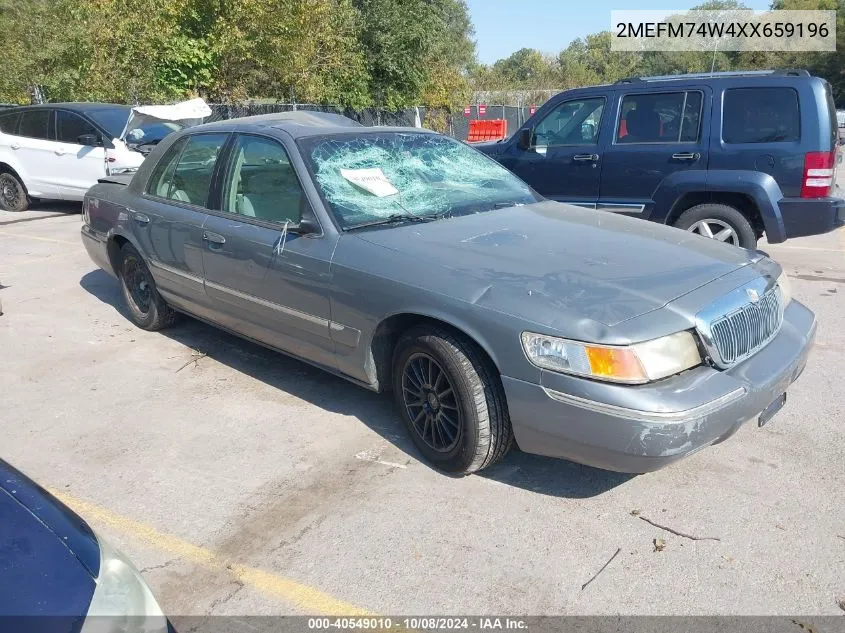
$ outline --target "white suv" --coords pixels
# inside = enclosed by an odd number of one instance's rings
[[[168,134],[181,126],[164,122],[152,122],[132,130],[132,142],[121,140],[132,112],[129,106],[89,103],[69,103],[19,107],[0,111],[0,208],[12,211],[24,211],[33,199],[43,198],[81,201],[86,191],[100,179],[110,174],[133,171],[143,162],[145,151]]]

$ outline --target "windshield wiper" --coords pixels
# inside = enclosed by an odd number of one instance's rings
[[[452,212],[442,212],[442,213],[426,215],[417,215],[405,213],[399,213],[390,215],[386,217],[354,225],[346,229],[347,231],[367,227],[380,225],[393,224],[405,222],[426,222],[439,219],[450,216]]]

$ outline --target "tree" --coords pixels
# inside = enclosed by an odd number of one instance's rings
[[[360,14],[360,39],[370,83],[370,91],[376,105],[392,109],[421,104],[425,94],[440,93],[444,90],[458,94],[466,90],[468,70],[474,58],[474,44],[471,39],[472,31],[467,8],[463,0],[355,0]],[[448,80],[449,86],[442,84]]]

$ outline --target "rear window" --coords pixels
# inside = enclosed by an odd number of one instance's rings
[[[18,131],[18,136],[40,139],[48,139],[48,123],[50,115],[50,110],[36,110],[32,111],[27,111],[22,113]]]
[[[616,143],[624,144],[647,143],[689,143],[698,141],[702,103],[702,93],[697,91],[687,92],[655,93],[625,95],[622,100],[616,135]]]
[[[723,123],[722,138],[725,143],[733,144],[750,143],[792,142],[800,140],[800,118],[798,92],[791,88],[747,88],[729,89],[725,91],[723,105]]]
[[[7,134],[15,134],[20,116],[19,112],[0,116],[0,132]]]

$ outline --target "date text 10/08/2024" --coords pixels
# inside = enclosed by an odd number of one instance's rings
[[[436,631],[459,630],[522,630],[527,629],[527,624],[523,619],[508,617],[417,617],[392,618],[380,617],[345,617],[341,618],[322,617],[308,619],[308,630],[352,629],[365,630],[379,630],[406,629]]]

